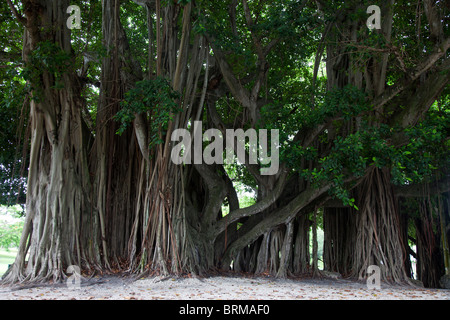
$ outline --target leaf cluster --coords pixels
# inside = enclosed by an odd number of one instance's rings
[[[43,73],[49,73],[53,78],[53,89],[62,89],[63,87],[62,76],[70,70],[72,63],[72,57],[60,47],[58,43],[54,43],[50,41],[41,41],[30,55],[30,59],[26,64],[21,76],[35,87],[30,88],[35,91],[34,97],[38,99],[42,90],[41,86],[43,79]]]
[[[180,107],[177,101],[180,97],[179,93],[173,90],[168,80],[162,77],[157,77],[154,79],[141,81],[137,82],[134,88],[125,93],[124,99],[121,103],[121,109],[113,118],[121,124],[116,133],[120,135],[126,130],[128,126],[135,118],[137,114],[145,114],[150,122],[151,131],[150,138],[150,145],[161,142],[157,132],[162,131],[166,131],[168,123],[173,119],[174,114],[181,111]]]

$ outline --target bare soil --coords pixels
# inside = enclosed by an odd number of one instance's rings
[[[0,286],[0,300],[176,300],[180,299],[189,300],[311,300],[450,300],[450,290],[438,289],[429,289],[417,287],[390,285],[382,283],[380,290],[368,289],[366,283],[356,281],[324,278],[320,279],[307,278],[295,279],[278,279],[270,277],[216,276],[202,278],[147,277],[138,279],[124,276],[109,275],[101,277],[95,277],[88,279],[82,279],[81,285],[75,288],[71,288],[64,284],[32,286],[28,285],[12,287]]]

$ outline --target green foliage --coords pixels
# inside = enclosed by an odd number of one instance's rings
[[[41,41],[30,55],[30,61],[28,62],[23,70],[22,75],[31,85],[31,90],[34,90],[34,98],[39,100],[41,93],[42,77],[45,71],[46,72],[53,76],[53,89],[63,89],[62,76],[71,68],[72,60],[68,53],[61,49],[58,43],[54,43],[50,41]]]
[[[370,110],[370,106],[367,102],[365,93],[353,86],[347,86],[342,89],[337,89],[330,91],[325,94],[319,94],[316,99],[316,106],[313,108],[309,100],[306,105],[299,104],[295,101],[283,106],[279,103],[268,104],[262,108],[262,115],[264,122],[273,127],[286,130],[291,134],[296,131],[308,128],[312,128],[334,118],[341,118],[346,121],[366,111]],[[296,111],[295,114],[292,110]]]
[[[450,119],[448,111],[442,112],[430,111],[422,122],[413,127],[407,128],[404,133],[409,141],[397,150],[393,158],[395,161],[392,165],[393,182],[398,184],[411,183],[418,183],[425,182],[436,179],[435,173],[450,167],[450,142],[447,138],[450,130]]]
[[[13,224],[9,224],[4,222],[0,222],[0,247],[4,249],[15,248],[19,246],[21,234],[23,227],[24,223],[22,222],[18,222]]]
[[[11,248],[16,248],[19,246],[20,240],[21,235],[24,224],[23,218],[21,216],[22,209],[17,206],[13,207],[1,207],[0,214],[0,247],[7,250]]]
[[[145,68],[148,63],[148,41],[149,41],[147,25],[147,14],[143,7],[131,1],[128,1],[121,3],[120,12],[121,22],[126,34],[129,44],[130,54],[139,64]],[[156,36],[153,36],[154,45],[156,46]],[[154,30],[157,28],[154,25]],[[148,70],[142,69],[148,72]]]
[[[290,0],[283,0],[272,2],[247,2],[253,14],[253,25],[248,26],[245,18],[243,5],[241,1],[237,1],[236,14],[236,29],[231,28],[229,8],[231,1],[225,1],[215,2],[202,0],[195,3],[203,9],[196,14],[194,25],[194,30],[198,33],[206,33],[214,37],[216,46],[220,47],[227,55],[227,59],[235,74],[239,79],[258,72],[258,60],[253,41],[252,34],[258,38],[263,48],[268,46],[275,39],[277,44],[267,57],[267,61],[270,65],[269,78],[267,89],[285,88],[283,83],[279,83],[280,77],[284,80],[291,79],[289,76],[299,70],[305,59],[309,59],[316,50],[314,42],[320,37],[315,5],[303,7],[298,1]]]
[[[177,101],[181,95],[173,90],[168,80],[162,77],[158,77],[153,80],[145,80],[137,82],[134,88],[125,93],[125,97],[121,104],[121,109],[114,117],[121,125],[116,133],[121,135],[135,118],[136,114],[145,114],[149,116],[151,130],[150,137],[150,146],[161,143],[158,133],[161,130],[166,132],[168,123],[173,119],[174,114],[181,111]]]
[[[177,3],[183,5],[183,6],[186,5],[192,1],[193,0],[177,0]]]
[[[25,179],[21,175],[22,166],[26,168],[27,158],[20,159],[21,152],[23,147],[23,141],[19,140],[19,135],[23,138],[27,122],[27,116],[26,109],[22,110],[24,97],[26,97],[26,87],[17,70],[13,68],[8,68],[4,71],[5,76],[4,80],[0,82],[0,120],[0,152],[0,204],[13,204],[17,202],[24,203]],[[26,176],[27,173],[25,169],[22,175]],[[25,166],[22,165],[25,160]]]
[[[24,81],[20,75],[22,68],[22,48],[21,48],[23,32],[23,27],[17,23],[16,19],[11,18],[10,10],[6,2],[1,2],[0,7],[0,118],[0,204],[7,204],[24,203],[25,199],[24,192],[26,188],[27,164],[27,158],[20,159],[24,145],[22,145],[28,118],[28,113],[27,104],[24,104],[24,99],[27,99],[27,89]]]
[[[336,89],[323,94],[318,93],[316,97],[316,104],[313,109],[310,100],[298,102],[294,100],[284,106],[279,104],[267,104],[262,111],[263,122],[271,128],[276,128],[280,130],[280,159],[294,170],[301,170],[304,161],[311,161],[318,166],[311,169],[305,169],[300,173],[303,177],[317,185],[324,183],[331,183],[332,187],[330,192],[334,196],[342,200],[344,204],[354,206],[354,199],[350,198],[345,183],[345,179],[350,173],[361,177],[367,165],[367,155],[363,154],[363,150],[368,146],[369,142],[365,143],[361,132],[344,137],[338,136],[333,141],[329,141],[328,133],[320,136],[320,142],[324,145],[330,145],[331,150],[328,155],[320,155],[319,150],[314,145],[303,147],[300,141],[293,141],[293,137],[300,131],[306,130],[335,119],[332,124],[337,130],[354,117],[362,114],[370,109],[365,93],[353,86],[347,86],[341,89]],[[369,133],[363,136],[371,137]]]
[[[74,57],[74,67],[81,76],[86,85],[82,86],[82,97],[86,104],[86,109],[89,113],[88,117],[92,120],[94,127],[96,121],[100,82],[101,75],[102,59],[107,56],[107,48],[103,46],[102,27],[102,3],[98,1],[80,0],[71,0],[71,4],[78,5],[81,10],[81,29],[71,29],[71,37],[72,49]],[[86,59],[86,53],[90,59],[88,63]]]
[[[255,194],[257,190],[257,184],[254,178],[243,164],[235,162],[231,164],[224,164],[224,168],[228,176],[233,183],[237,193],[242,194],[247,193],[251,193]]]
[[[355,200],[350,197],[345,181],[349,176],[362,177],[368,165],[368,160],[370,156],[367,153],[371,143],[367,140],[371,133],[365,132],[358,132],[345,137],[338,137],[333,141],[331,151],[329,154],[317,160],[318,166],[310,170],[305,168],[301,175],[316,185],[327,184],[331,184],[330,194],[342,201],[344,205],[353,206],[356,210]]]
[[[415,183],[429,181],[437,171],[448,167],[450,159],[448,137],[449,120],[447,116],[434,115],[431,113],[425,120],[416,126],[407,129],[405,133],[409,142],[398,148],[392,144],[392,138],[403,133],[380,123],[378,128],[362,125],[362,129],[355,133],[343,137],[339,136],[334,139],[330,153],[317,160],[318,166],[310,170],[306,169],[302,172],[303,176],[318,185],[331,182],[332,186],[330,191],[332,195],[343,201],[344,205],[354,206],[354,199],[350,198],[345,181],[345,177],[362,177],[369,166],[375,166],[379,168],[386,167],[391,169],[392,182],[396,184]],[[309,154],[304,150],[300,150],[293,148],[291,156],[303,157]]]
[[[372,119],[365,115],[369,115],[370,107],[363,92],[353,87],[348,86],[342,89],[330,91],[317,101],[323,101],[314,108],[305,108],[297,107],[296,113],[291,112],[292,106],[267,105],[264,110],[264,121],[274,127],[280,129],[281,146],[280,155],[281,160],[294,170],[301,170],[304,161],[310,161],[314,164],[312,169],[303,169],[300,175],[317,186],[331,183],[330,194],[343,201],[344,205],[356,206],[348,191],[349,187],[345,182],[348,177],[362,177],[368,167],[375,166],[379,168],[386,167],[391,169],[392,182],[398,184],[425,182],[439,170],[449,167],[450,151],[448,139],[449,123],[447,104],[443,103],[440,111],[430,111],[422,122],[403,131],[382,123],[373,126],[369,124]],[[293,141],[293,136],[299,131],[308,129],[332,120],[333,129],[339,134],[357,114],[361,117],[360,130],[354,133],[347,134],[344,129],[343,135],[338,134],[330,142],[330,135],[326,132],[319,137],[322,152],[315,146],[302,147],[301,141]],[[397,141],[400,136],[405,142],[398,148],[392,141]]]

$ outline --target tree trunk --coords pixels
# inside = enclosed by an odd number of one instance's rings
[[[319,275],[318,262],[318,250],[317,229],[317,209],[315,209],[313,213],[312,234],[312,266],[311,264],[312,269],[312,273],[313,277],[315,277]]]
[[[291,270],[290,266],[291,266],[290,262],[293,249],[293,223],[292,221],[287,224],[285,235],[283,242],[283,244],[280,256],[280,266],[277,272],[277,277],[285,278]]]
[[[409,235],[408,235],[410,220],[410,213],[402,208],[403,203],[400,199],[396,198],[398,204],[399,212],[399,231],[401,242],[404,246],[404,268],[408,278],[413,278],[413,272],[412,265],[410,257],[411,252],[413,252],[409,245]]]
[[[439,287],[439,281],[441,277],[445,272],[443,257],[441,251],[441,241],[438,216],[436,218],[434,212],[436,208],[430,198],[424,198],[419,204],[418,210],[419,212],[419,217],[414,220],[415,228],[416,226],[417,250],[417,266],[416,264],[418,280],[421,280],[425,287],[430,288],[435,288]]]
[[[403,262],[405,258],[406,252],[400,236],[398,211],[394,201],[389,172],[385,169],[372,168],[359,187],[357,189],[357,195],[359,211],[357,214],[356,223],[357,233],[353,261],[353,275],[359,279],[366,279],[367,269],[371,264],[380,267],[382,281],[401,283],[407,282],[408,278],[405,271]]]
[[[439,202],[439,217],[441,237],[441,244],[443,255],[444,265],[445,271],[445,275],[450,275],[450,240],[449,236],[450,232],[450,217],[449,210],[450,200],[450,196],[449,191],[440,195]]]
[[[11,283],[21,281],[42,281],[47,280],[60,281],[65,278],[64,270],[70,265],[83,263],[100,266],[98,216],[89,209],[94,201],[91,197],[92,188],[90,183],[85,140],[87,131],[81,115],[82,103],[79,83],[75,71],[70,68],[72,61],[70,41],[71,32],[66,27],[65,11],[69,4],[68,0],[58,1],[39,1],[24,1],[24,7],[30,8],[26,13],[28,22],[24,42],[24,58],[26,65],[36,76],[31,79],[33,89],[30,114],[32,135],[25,225],[23,231],[18,254],[12,269],[5,281]],[[33,54],[38,50],[51,58],[56,56],[64,58],[56,64],[49,67],[33,65]],[[53,68],[61,68],[61,74],[55,73]],[[27,253],[30,257],[25,261]]]
[[[293,263],[293,274],[304,274],[309,272],[310,268],[310,261],[309,242],[310,244],[309,235],[309,230],[311,224],[307,214],[303,214],[296,218],[297,229],[295,237]]]
[[[355,221],[356,216],[358,213],[348,208],[324,208],[324,216],[323,220],[324,230],[324,270],[339,273],[345,277],[351,274],[353,253],[355,245],[356,228]]]
[[[97,113],[96,157],[93,166],[96,173],[95,189],[97,197],[96,208],[100,217],[102,240],[102,252],[105,265],[109,266],[111,261],[120,268],[119,261],[124,260],[127,254],[127,244],[130,234],[131,213],[136,210],[133,199],[137,197],[133,179],[138,176],[140,166],[144,165],[141,153],[136,155],[136,138],[133,130],[128,129],[120,136],[116,134],[118,123],[112,118],[120,109],[120,101],[124,98],[124,93],[131,89],[143,77],[140,67],[130,54],[129,44],[119,18],[119,2],[114,0],[107,0],[102,2],[102,22],[103,44],[109,51],[102,64],[102,76],[100,95],[100,101]]]

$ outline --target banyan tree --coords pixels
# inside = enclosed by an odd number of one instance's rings
[[[448,146],[450,58],[449,9],[443,1],[344,1],[242,0],[212,1],[110,0],[98,1],[8,0],[3,9],[23,32],[21,70],[30,95],[26,102],[29,137],[26,218],[17,258],[3,281],[9,283],[28,281],[64,281],[68,266],[77,265],[86,273],[111,272],[178,274],[206,274],[211,271],[230,270],[283,277],[307,273],[318,275],[317,228],[324,229],[323,268],[357,280],[366,278],[368,265],[379,265],[384,282],[409,283],[412,276],[410,254],[418,259],[417,277],[428,286],[438,286],[440,277],[449,273]],[[208,151],[221,138],[204,139],[194,147],[180,149],[184,163],[174,163],[172,153],[179,128],[193,137],[212,128],[225,137],[229,130],[241,130],[246,138],[240,157],[237,143],[232,143],[233,163],[198,161],[193,158]],[[250,130],[271,132],[266,140],[277,137],[279,142],[268,146],[268,154],[279,154],[279,171],[264,175],[268,162],[251,157],[261,145],[251,143]],[[81,28],[69,28],[69,4],[80,7]],[[244,205],[241,200],[243,187],[255,201]],[[215,148],[214,159],[220,159],[222,154]],[[367,11],[374,4],[378,10]]]

